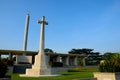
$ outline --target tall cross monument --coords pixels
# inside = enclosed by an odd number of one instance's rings
[[[37,54],[41,55],[44,54],[44,35],[45,37],[44,32],[44,25],[48,25],[48,22],[45,21],[45,16],[42,16],[42,20],[38,20],[38,23],[42,24],[41,25],[40,38],[40,42],[39,53]]]
[[[27,42],[28,36],[29,22],[30,18],[29,11],[26,16],[25,28],[24,33],[23,47],[23,49],[21,50],[26,51],[27,49]],[[25,51],[22,55],[17,55],[16,60],[16,64],[19,64],[20,62],[25,63],[32,63],[32,57],[30,56],[26,56],[26,55]]]
[[[44,52],[44,26],[49,24],[45,21],[45,16],[42,16],[42,20],[40,20],[37,22],[41,24],[40,38],[40,42],[39,51],[37,55],[35,57],[35,62],[33,66],[32,65],[32,69],[26,69],[26,75],[29,76],[38,76],[38,77],[42,75],[51,75],[51,69],[52,68],[48,67],[46,60],[46,56]]]
[[[48,22],[45,21],[45,16],[42,16],[42,20],[38,20],[38,24],[39,22],[41,24],[40,37],[39,51],[37,56],[35,58],[35,64],[33,65],[38,65],[36,67],[42,68],[46,68],[47,67],[46,64],[46,57],[44,51],[44,38],[45,34],[44,29],[45,25],[48,25]],[[39,61],[39,65],[38,63]]]
[[[29,22],[29,18],[30,20],[29,12],[26,17],[25,29],[24,34],[24,39],[23,46],[23,50],[26,51],[27,47],[27,42],[28,34]]]

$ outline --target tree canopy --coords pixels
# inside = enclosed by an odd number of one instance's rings
[[[85,48],[81,49],[73,49],[67,53],[71,54],[85,54],[86,55],[91,54],[94,49],[90,49]]]
[[[48,53],[53,53],[55,52],[51,49],[47,48],[43,50],[45,51],[43,52]]]
[[[101,59],[102,58],[99,52],[93,52],[94,49],[82,48],[84,49],[73,49],[68,52],[70,54],[77,54],[84,55],[84,59],[86,60],[86,64],[88,65],[95,64],[99,64],[99,62]],[[95,62],[94,63],[94,61],[95,61]]]
[[[80,54],[81,55],[82,54],[86,56],[90,59],[92,58],[93,60],[93,58],[96,59],[97,58],[98,60],[99,56],[101,59],[100,53],[98,52],[93,52],[94,49],[83,48],[81,49],[73,49],[67,53],[72,54]]]

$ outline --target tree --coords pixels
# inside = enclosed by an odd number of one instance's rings
[[[103,55],[104,61],[105,62],[100,63],[99,68],[100,71],[103,72],[120,72],[120,63],[119,65],[120,61],[120,54],[118,53],[106,53]]]
[[[93,64],[94,65],[95,64],[99,64],[99,63],[101,59],[100,53],[98,52],[93,52],[94,49],[82,48],[84,49],[73,49],[67,53],[72,54],[77,54],[84,55],[83,61],[84,59],[85,61],[88,65]]]
[[[111,56],[112,56],[116,53],[107,52],[105,53],[104,53],[103,57],[102,55],[103,60],[107,60],[111,58]]]
[[[47,48],[43,50],[45,51],[43,52],[48,53],[53,53],[55,52],[51,49]]]
[[[67,53],[71,54],[82,54],[82,53],[81,49],[73,49]]]
[[[73,49],[67,53],[71,54],[81,54],[88,55],[92,53],[93,49],[90,49],[85,48],[81,49]]]

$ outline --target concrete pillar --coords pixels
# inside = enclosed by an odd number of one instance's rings
[[[16,59],[15,64],[18,64],[18,55],[16,55]]]
[[[61,62],[61,59],[59,55],[56,57],[56,62]]]
[[[83,65],[85,68],[86,64],[85,59],[87,58],[83,58]]]
[[[8,60],[12,60],[12,53],[9,53],[9,55]]]
[[[67,56],[65,60],[66,60],[65,63],[68,67],[70,65],[69,62],[69,56]]]
[[[74,65],[77,66],[78,64],[78,60],[77,56],[75,57],[74,58]]]
[[[69,65],[72,66],[73,66],[73,57],[70,57],[69,60]]]
[[[62,60],[63,66],[67,65],[65,63],[66,60],[64,59],[66,59],[63,55]]]

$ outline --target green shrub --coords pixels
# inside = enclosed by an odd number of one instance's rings
[[[3,77],[4,77],[7,72],[7,64],[0,60],[0,78]]]
[[[105,56],[104,60],[105,59],[103,63],[100,63],[99,68],[100,71],[103,72],[120,72],[120,54],[116,53],[111,55]]]

